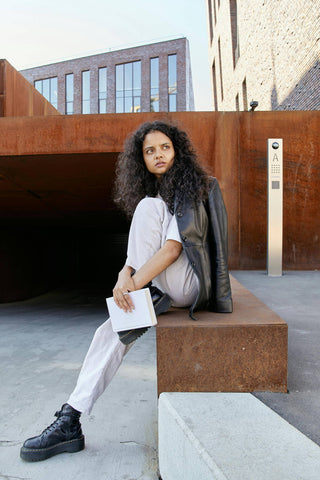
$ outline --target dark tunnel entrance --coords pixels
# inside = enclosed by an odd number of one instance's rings
[[[106,296],[110,295],[120,268],[125,260],[128,228],[129,224],[124,215],[117,211],[112,200],[115,164],[118,153],[19,156],[15,157],[2,157],[2,164],[0,181],[1,189],[1,219],[0,260],[1,266],[0,303],[22,300],[36,296],[56,288],[67,287],[95,289],[103,290]]]

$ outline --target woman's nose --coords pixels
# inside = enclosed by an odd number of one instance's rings
[[[156,158],[158,158],[162,156],[162,153],[160,149],[158,150],[156,150],[155,154]]]

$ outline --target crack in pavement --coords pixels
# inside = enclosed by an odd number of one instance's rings
[[[29,477],[20,477],[8,475],[5,475],[0,472],[0,480],[31,480],[31,478]]]
[[[20,444],[22,442],[14,441],[0,440],[0,447],[16,446]]]
[[[127,441],[120,441],[121,444],[130,444],[130,443],[138,445],[138,446],[142,446],[154,451],[157,451],[156,448],[146,444],[141,443],[134,441],[129,440]]]

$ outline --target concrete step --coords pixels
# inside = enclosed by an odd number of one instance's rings
[[[320,480],[320,447],[309,439],[250,393],[179,393],[161,393],[159,400],[159,467],[162,480],[311,480]]]

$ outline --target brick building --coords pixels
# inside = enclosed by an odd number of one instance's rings
[[[109,113],[164,111],[183,111],[194,110],[194,101],[188,40],[184,38],[177,39],[113,51],[22,70],[22,75],[44,95],[62,114]]]
[[[258,110],[320,110],[320,0],[206,0],[207,6],[210,63],[212,71],[212,82],[214,110],[226,111],[249,110],[252,99],[259,102]]]

